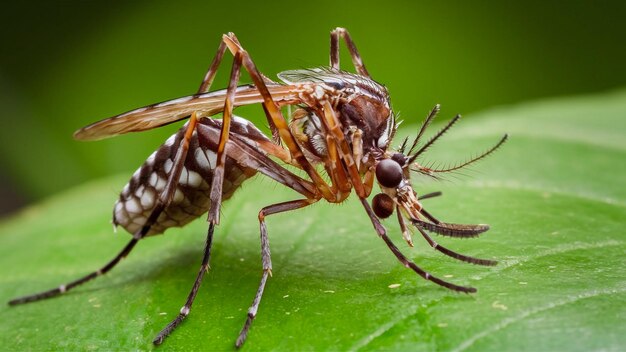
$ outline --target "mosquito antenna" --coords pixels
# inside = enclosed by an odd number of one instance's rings
[[[423,208],[418,211],[427,218],[433,223],[437,225],[441,223],[441,222]]]
[[[419,140],[429,125],[436,116],[440,110],[440,105],[436,104],[422,124],[422,125],[409,150],[407,154],[408,155],[410,155],[415,147],[416,147]]]
[[[458,253],[447,248],[441,245],[432,239],[423,229],[418,226],[416,226],[417,229],[432,248],[442,253],[447,256],[465,262],[478,265],[489,266],[493,266],[497,264],[497,261],[487,259],[483,259],[469,256]]]
[[[505,143],[508,138],[508,134],[505,134],[499,141],[498,143],[488,150],[477,156],[467,161],[458,164],[451,167],[436,169],[428,168],[428,172],[434,172],[439,173],[455,171],[480,160],[486,157],[495,151],[504,143]]]
[[[441,222],[436,224],[412,218],[411,221],[415,226],[418,226],[428,231],[449,237],[466,238],[476,237],[480,234],[488,230],[489,226],[484,224],[472,225],[459,224],[445,223]]]
[[[424,145],[413,155],[410,158],[408,162],[409,164],[413,162],[419,155],[423,153],[438,139],[449,129],[462,117],[458,114],[451,120],[436,134]]]
[[[407,145],[408,139],[408,137],[405,137],[398,151],[403,154],[404,154],[405,149]]]

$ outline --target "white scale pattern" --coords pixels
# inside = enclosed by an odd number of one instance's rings
[[[133,175],[131,182],[125,186],[114,208],[114,224],[121,226],[132,234],[137,233],[144,226],[147,219],[157,203],[158,197],[164,190],[167,180],[167,176],[173,169],[173,160],[185,127],[167,139],[157,152],[152,153],[145,162]],[[149,235],[160,234],[168,228],[182,226],[206,212],[210,206],[209,195],[213,169],[217,162],[217,156],[215,152],[198,146],[197,132],[193,132],[191,145],[194,149],[190,150],[179,178],[179,183],[172,198],[172,202],[166,207],[150,230]],[[256,171],[250,169],[246,170],[232,161],[227,163],[223,187],[223,200],[229,199],[237,188]],[[256,127],[246,120],[238,117],[233,120],[247,131]]]

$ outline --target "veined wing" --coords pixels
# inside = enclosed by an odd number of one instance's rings
[[[226,89],[188,96],[150,105],[99,121],[77,130],[74,134],[74,138],[78,140],[99,140],[131,132],[144,131],[188,118],[192,112],[196,112],[198,117],[206,117],[214,115],[223,111],[226,94]],[[263,102],[263,98],[255,86],[247,85],[236,88],[234,107],[259,103]],[[275,85],[268,87],[273,99],[280,105],[285,104],[297,103],[297,93],[294,85]]]

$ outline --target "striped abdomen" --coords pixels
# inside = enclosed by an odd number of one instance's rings
[[[148,236],[163,233],[167,228],[183,226],[208,211],[210,204],[209,195],[217,156],[215,152],[221,127],[221,120],[200,119],[190,142],[190,146],[179,181],[171,203],[166,207],[148,233]],[[168,175],[172,169],[175,156],[186,129],[186,125],[170,137],[157,151],[153,153],[135,173],[123,190],[114,208],[113,219],[114,225],[120,225],[133,235],[142,228],[154,207],[167,182]],[[227,154],[223,190],[223,200],[229,199],[238,187],[247,179],[253,176],[258,171],[248,166],[238,158]],[[231,123],[231,133],[245,132],[251,144],[256,140],[269,141],[254,125],[244,119],[236,118]]]

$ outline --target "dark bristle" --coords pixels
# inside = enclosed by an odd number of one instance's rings
[[[423,146],[413,155],[409,158],[409,163],[412,163],[417,157],[423,153],[431,146],[461,118],[461,115],[457,115],[451,120],[436,134]]]
[[[461,254],[451,250],[435,242],[421,227],[417,226],[416,227],[418,230],[431,247],[449,257],[465,262],[478,265],[489,266],[493,266],[497,264],[497,262],[492,260],[484,259],[477,258]]]
[[[429,114],[422,124],[422,125],[409,150],[406,155],[410,155],[415,147],[416,147],[420,139],[429,125],[436,116],[440,110],[440,105],[438,104],[433,107]]]
[[[498,143],[488,150],[477,156],[472,158],[471,159],[453,166],[449,166],[442,168],[428,168],[430,172],[440,173],[447,172],[455,171],[461,169],[466,166],[467,166],[484,158],[496,151],[499,147],[505,143],[508,138],[508,134],[505,134],[499,141]]]
[[[445,236],[452,237],[465,238],[478,237],[478,235],[488,230],[490,226],[483,224],[474,225],[456,224],[446,223],[440,222],[439,224],[435,224],[416,219],[411,219],[413,224],[431,232],[433,232]]]
[[[400,151],[398,152],[404,154],[404,152],[406,148],[408,140],[408,137],[405,137],[398,151]]]

